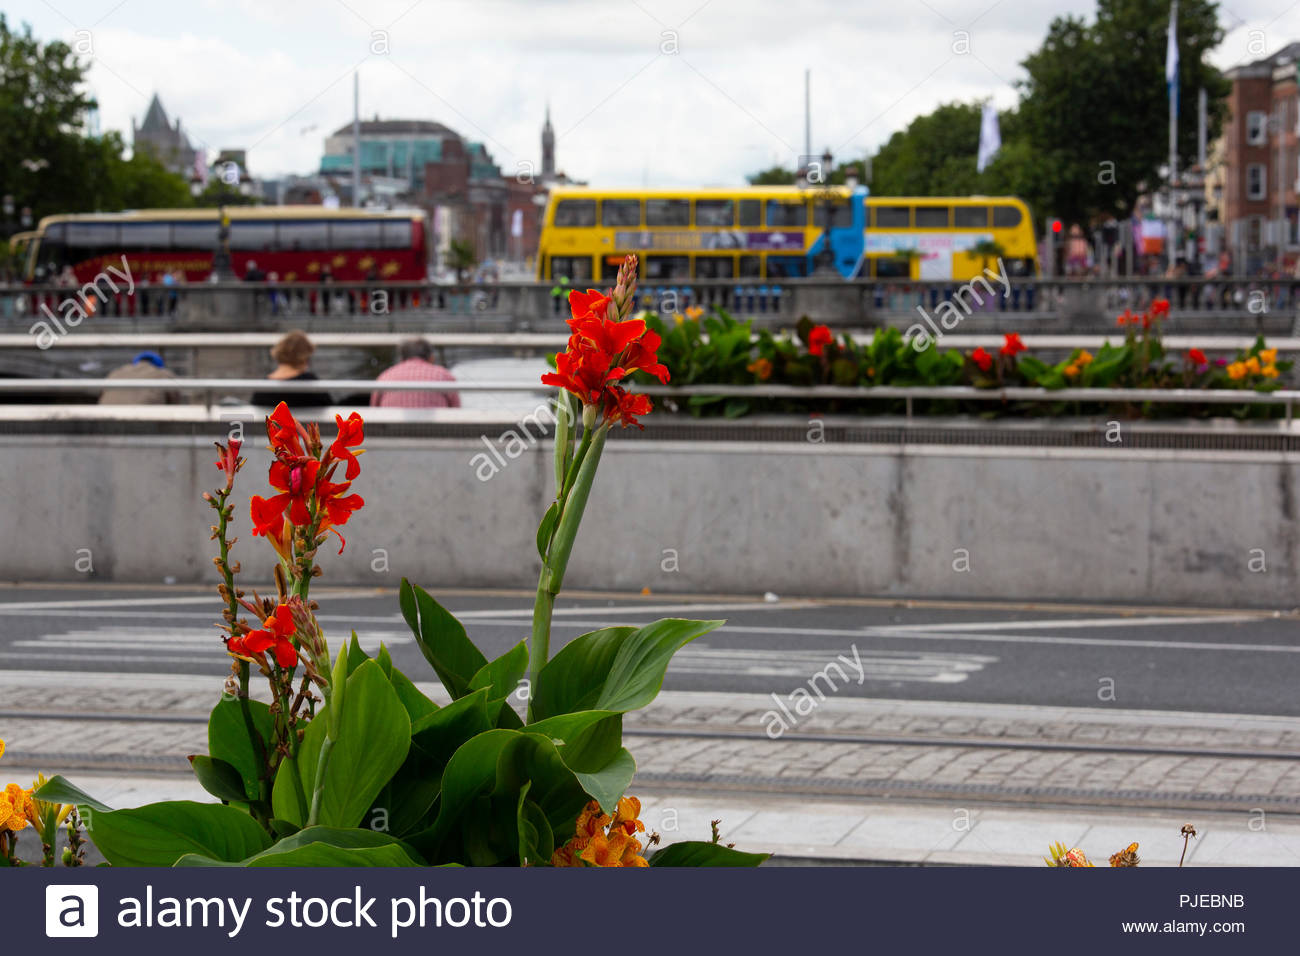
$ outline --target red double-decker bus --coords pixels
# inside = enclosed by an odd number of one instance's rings
[[[426,281],[429,253],[424,212],[338,209],[317,206],[227,207],[231,267],[237,278],[254,277],[282,283],[393,281]],[[27,248],[26,281],[42,284],[57,282],[70,269],[78,284],[91,282],[110,265],[122,270],[123,258],[132,275],[144,282],[156,282],[168,275],[191,283],[208,280],[220,241],[220,212],[216,209],[178,209],[50,216],[42,219]]]

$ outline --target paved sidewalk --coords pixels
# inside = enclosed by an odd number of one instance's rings
[[[1038,864],[1052,841],[1082,846],[1097,861],[1135,840],[1148,863],[1175,863],[1182,848],[1179,827],[1191,821],[1201,834],[1188,851],[1188,862],[1199,865],[1300,865],[1300,718],[828,698],[776,741],[765,737],[763,713],[776,706],[770,696],[664,692],[650,709],[627,716],[627,743],[639,762],[634,788],[646,799],[646,822],[669,840],[707,837],[710,819],[723,819],[723,833],[743,847],[768,849],[789,860],[915,863]],[[64,774],[111,805],[128,806],[164,798],[208,799],[189,774],[184,755],[206,749],[206,715],[220,688],[219,679],[140,675],[87,675],[62,672],[0,673],[0,734],[9,746],[0,777],[22,780],[39,770]],[[447,700],[440,685],[421,685],[435,700]]]

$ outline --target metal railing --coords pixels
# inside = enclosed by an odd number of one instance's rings
[[[657,397],[690,398],[695,396],[799,399],[904,400],[908,419],[912,417],[915,400],[1007,402],[1190,405],[1284,406],[1288,428],[1292,420],[1294,404],[1300,400],[1300,390],[1162,389],[1073,388],[1052,390],[1032,387],[977,388],[966,386],[799,386],[776,384],[734,385],[709,384],[688,386],[635,386],[635,391]],[[217,393],[264,391],[269,388],[287,394],[390,392],[506,392],[542,394],[552,389],[539,383],[504,382],[382,382],[360,379],[321,380],[304,382],[257,379],[117,379],[41,379],[0,380],[0,394],[83,394],[125,389],[201,394],[209,410],[218,404]]]
[[[932,312],[946,301],[959,306],[968,319],[1011,316],[1113,326],[1115,315],[1129,308],[1139,312],[1161,297],[1171,302],[1171,320],[1212,317],[1255,325],[1289,315],[1300,306],[1300,278],[1139,278],[1101,279],[1015,278],[969,283],[952,280],[867,279],[851,280],[815,278],[789,279],[646,280],[639,286],[637,308],[666,313],[718,307],[762,325],[787,324],[803,315],[840,326],[867,325],[902,319],[915,323],[920,309]],[[516,324],[557,321],[566,315],[565,288],[550,282],[510,282],[452,285],[422,282],[314,283],[237,282],[167,285],[140,283],[128,291],[110,288],[0,285],[0,325],[60,316],[60,305],[75,297],[86,300],[91,320],[130,320],[137,327],[225,319],[245,323],[300,324],[307,320],[359,329],[380,329],[400,318],[475,320],[499,316]]]

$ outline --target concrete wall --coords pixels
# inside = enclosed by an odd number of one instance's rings
[[[1098,450],[612,442],[608,447],[566,581],[568,587],[821,595],[1053,599],[1294,607],[1297,603],[1297,456],[1280,454]],[[212,448],[187,438],[6,437],[0,438],[0,579],[23,581],[212,581],[210,515],[198,495],[218,483]],[[324,555],[326,583],[393,586],[403,574],[424,586],[534,587],[539,563],[533,544],[534,528],[551,496],[550,448],[530,449],[500,467],[481,441],[370,440],[356,488],[368,502],[349,528],[344,556]],[[236,509],[237,547],[251,585],[274,561],[266,542],[249,536],[245,503]],[[267,451],[255,447],[238,485],[243,496],[266,492]]]

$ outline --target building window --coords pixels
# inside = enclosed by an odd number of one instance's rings
[[[1246,139],[1248,145],[1263,145],[1267,144],[1268,117],[1266,111],[1248,111],[1246,119]]]
[[[1254,163],[1247,166],[1246,185],[1247,198],[1251,200],[1261,200],[1266,198],[1267,192],[1267,171],[1265,164]]]

